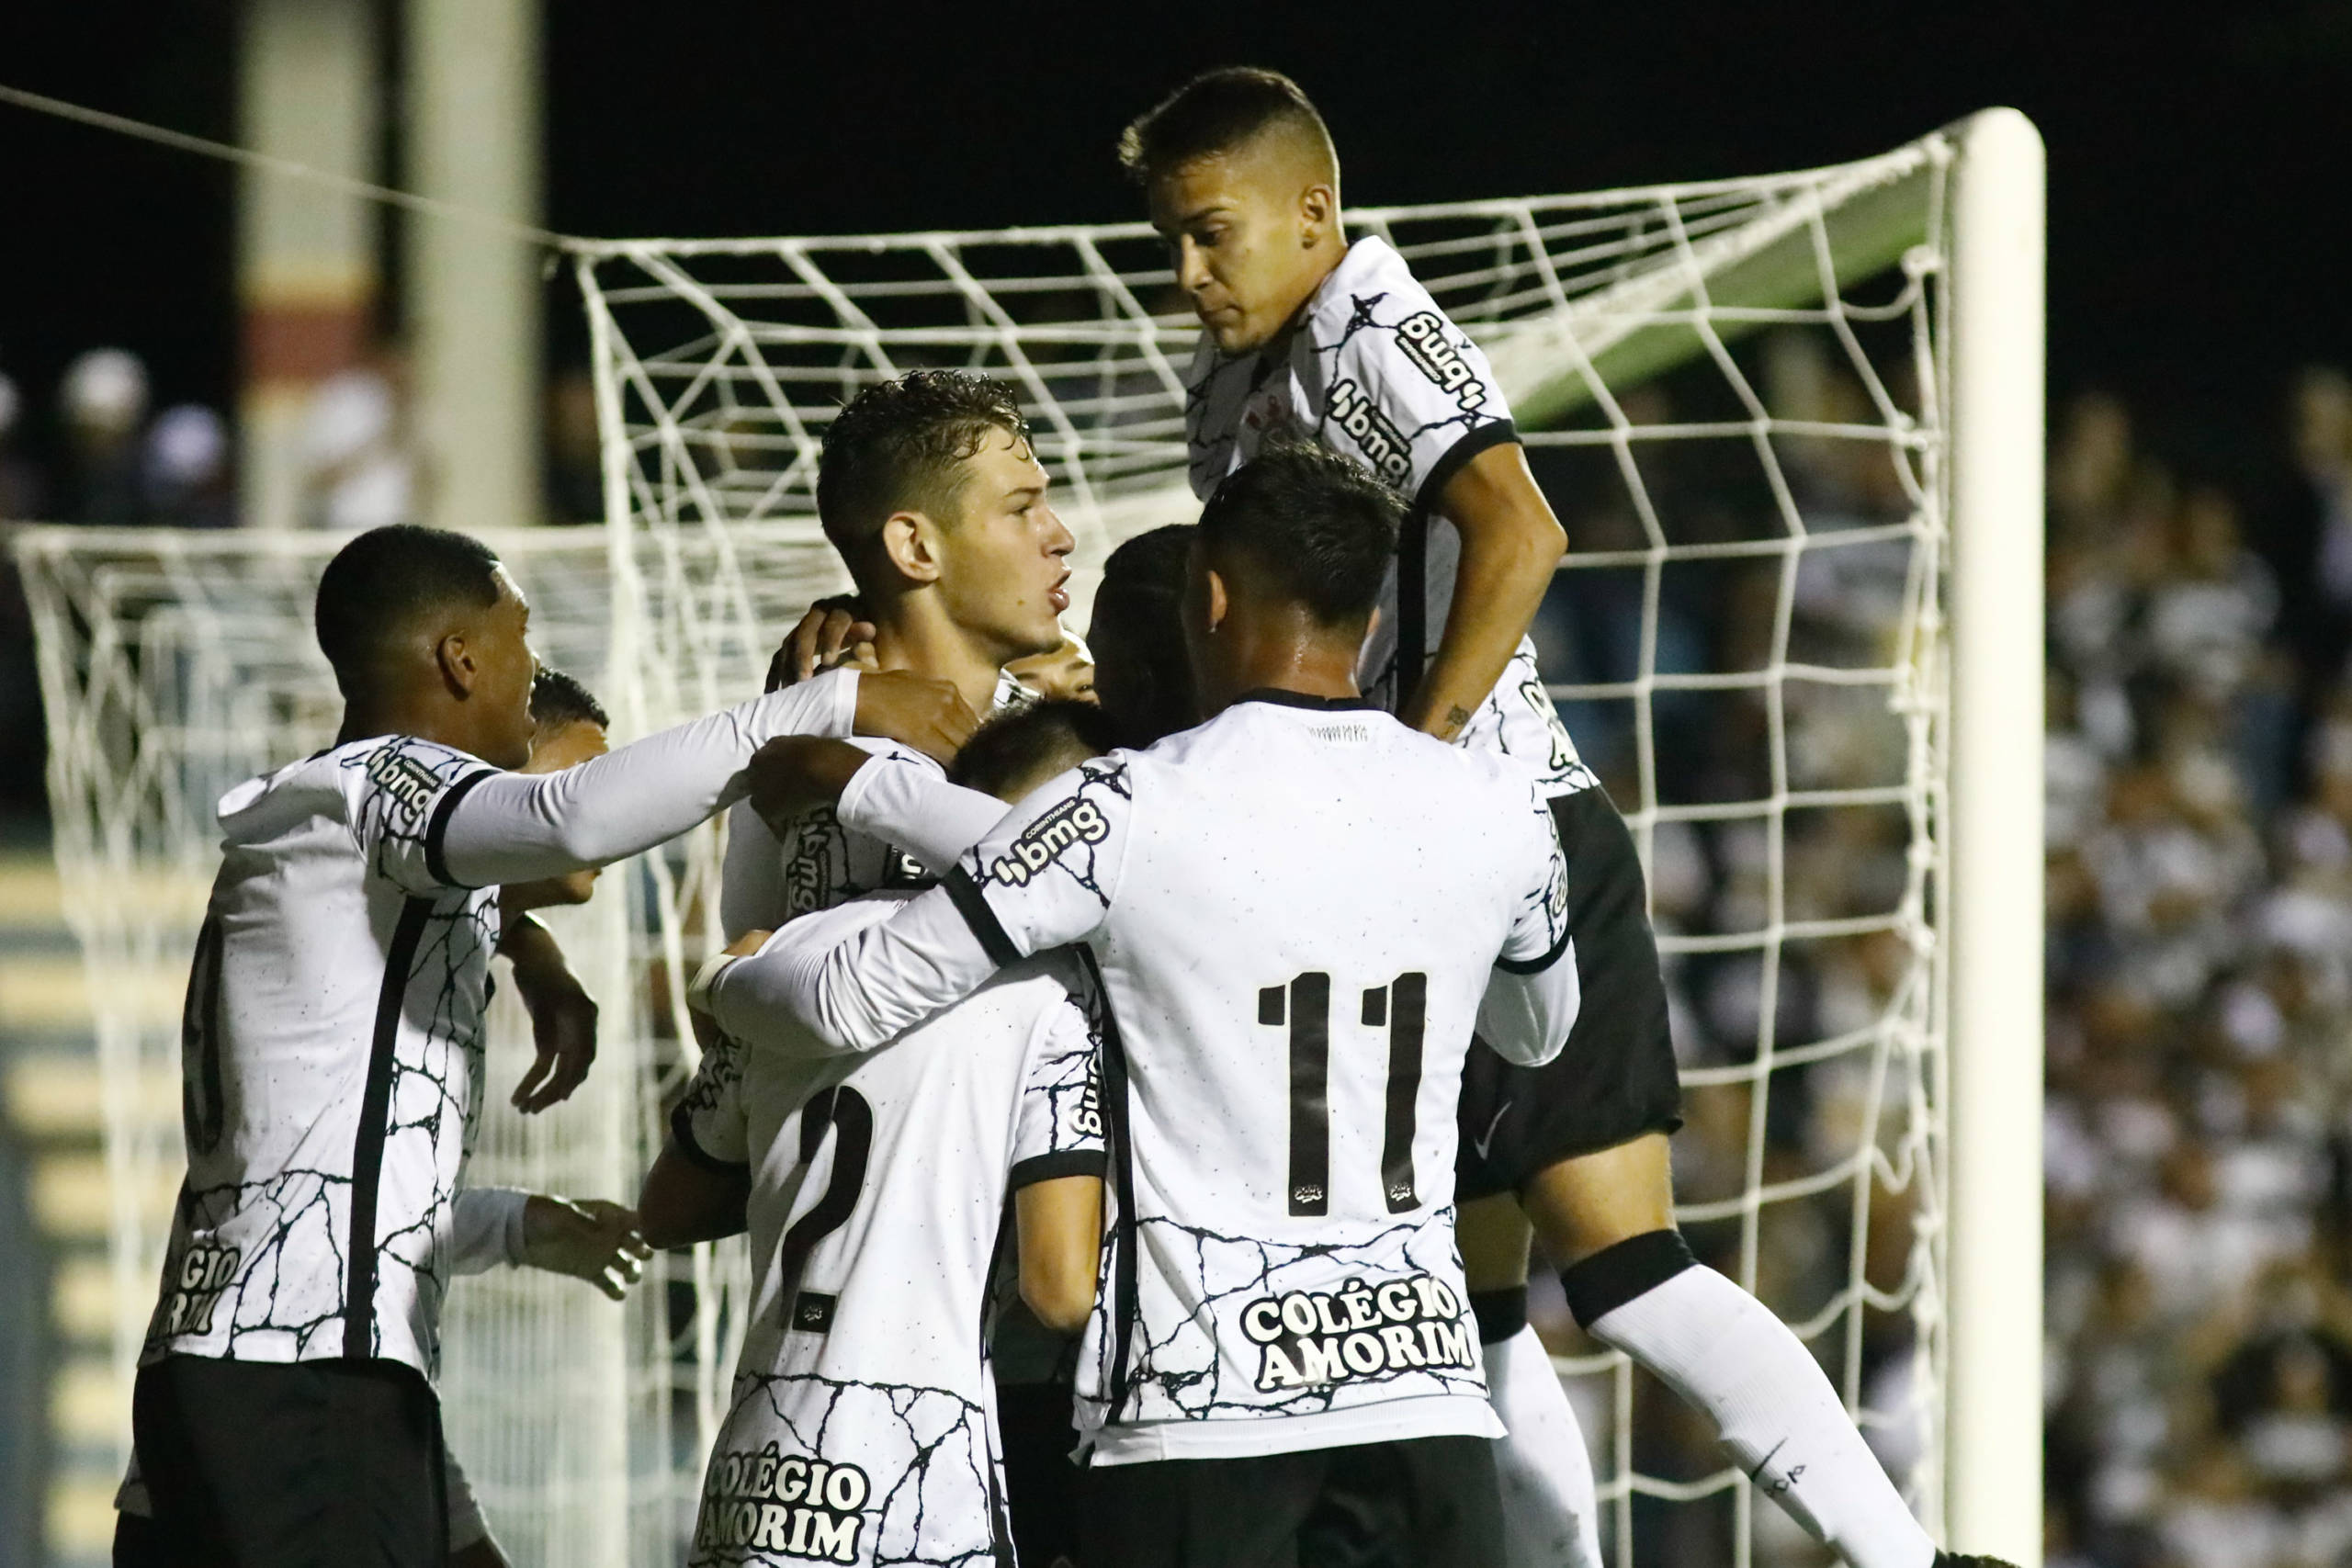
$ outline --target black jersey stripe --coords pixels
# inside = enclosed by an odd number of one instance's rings
[[[986,901],[982,890],[960,864],[949,871],[942,881],[951,899],[992,963],[1003,967],[1022,961],[1022,955]]]
[[[1128,1072],[1124,1045],[1105,983],[1093,952],[1081,943],[1071,947],[1084,969],[1100,1007],[1102,1102],[1111,1177],[1118,1206],[1114,1233],[1113,1296],[1108,1334],[1114,1350],[1105,1422],[1116,1422],[1131,1393],[1132,1337],[1140,1320],[1135,1180],[1129,1122]]]
[[[1045,1181],[1076,1176],[1102,1177],[1107,1167],[1107,1154],[1104,1150],[1079,1148],[1062,1150],[1033,1156],[1014,1164],[1009,1171],[1008,1190],[1016,1192],[1025,1187]]]
[[[1573,940],[1574,931],[1564,921],[1559,934],[1553,945],[1545,953],[1528,960],[1498,959],[1493,967],[1505,973],[1519,976],[1533,975],[1550,968],[1562,955]]]
[[[416,952],[433,911],[433,900],[414,897],[405,899],[386,959],[353,1156],[343,1356],[358,1360],[374,1357],[374,1297],[378,1276],[376,1224],[397,1039]]]
[[[1437,460],[1413,499],[1412,512],[1425,517],[1442,514],[1440,503],[1444,488],[1473,457],[1495,446],[1521,441],[1513,421],[1507,418],[1482,424],[1469,431]]]
[[[424,854],[427,872],[436,882],[448,886],[466,886],[451,876],[444,853],[444,840],[448,823],[458,804],[476,787],[493,774],[494,770],[485,768],[468,774],[448,787],[438,801],[428,822],[424,843]]]

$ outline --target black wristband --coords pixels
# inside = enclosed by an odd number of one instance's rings
[[[1527,1324],[1528,1288],[1524,1284],[1515,1287],[1469,1292],[1469,1303],[1478,1325],[1480,1343],[1494,1344],[1514,1337]]]
[[[1670,1227],[1627,1238],[1561,1271],[1561,1279],[1570,1310],[1579,1325],[1588,1329],[1600,1318],[1697,1264],[1680,1232]]]

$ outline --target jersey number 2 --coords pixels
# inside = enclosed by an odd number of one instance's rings
[[[786,1230],[781,1244],[777,1274],[787,1328],[822,1333],[830,1330],[834,1304],[832,1296],[800,1291],[799,1280],[808,1257],[820,1241],[846,1222],[855,1208],[871,1152],[875,1118],[869,1102],[854,1088],[841,1086],[819,1091],[801,1111],[799,1164],[812,1164],[830,1129],[837,1135],[831,1178],[820,1200]]]
[[[1259,991],[1259,1023],[1288,1027],[1289,1130],[1288,1213],[1295,1216],[1321,1216],[1329,1213],[1329,1076],[1331,977],[1323,972],[1306,972],[1283,986],[1267,987]],[[1418,1207],[1413,1156],[1426,1017],[1427,975],[1408,971],[1389,985],[1363,990],[1361,1021],[1368,1028],[1386,1028],[1389,1041],[1381,1178],[1387,1211],[1395,1214]]]

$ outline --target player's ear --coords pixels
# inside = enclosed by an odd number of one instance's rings
[[[443,682],[452,694],[462,698],[470,695],[481,677],[479,662],[463,632],[452,632],[440,638],[434,649],[435,663]]]
[[[1228,592],[1221,574],[1215,568],[1206,568],[1205,572],[1205,629],[1213,633],[1219,629],[1229,610]]]
[[[1307,186],[1299,197],[1299,228],[1302,248],[1311,250],[1321,244],[1339,223],[1339,204],[1336,192],[1329,185],[1318,183]]]
[[[895,570],[910,583],[921,584],[936,581],[939,575],[939,526],[927,513],[902,510],[884,521],[880,535],[880,547]]]

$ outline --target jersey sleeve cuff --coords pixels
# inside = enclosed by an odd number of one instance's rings
[[[706,1150],[695,1137],[687,1107],[682,1104],[672,1111],[671,1129],[673,1144],[686,1159],[699,1168],[719,1175],[739,1176],[749,1170],[749,1162],[725,1159]]]
[[[1081,1148],[1040,1155],[1015,1163],[1010,1172],[1009,1190],[1015,1190],[1047,1180],[1080,1176],[1102,1177],[1107,1169],[1107,1153],[1100,1148]]]
[[[484,767],[459,778],[444,792],[428,822],[424,843],[424,855],[427,874],[437,883],[449,887],[469,887],[452,875],[446,860],[444,845],[448,824],[458,806],[471,791],[497,771]]]
[[[1466,433],[1435,462],[1414,497],[1414,510],[1423,513],[1435,513],[1444,488],[1461,468],[1480,453],[1498,446],[1520,443],[1514,422],[1507,417],[1475,427]]]
[[[1534,975],[1548,969],[1560,959],[1573,937],[1573,931],[1564,921],[1562,930],[1548,951],[1536,957],[1521,960],[1498,958],[1493,967],[1504,973],[1518,976]]]
[[[990,961],[1001,967],[1019,962],[1023,957],[988,903],[982,890],[960,864],[947,872],[942,885]]]

